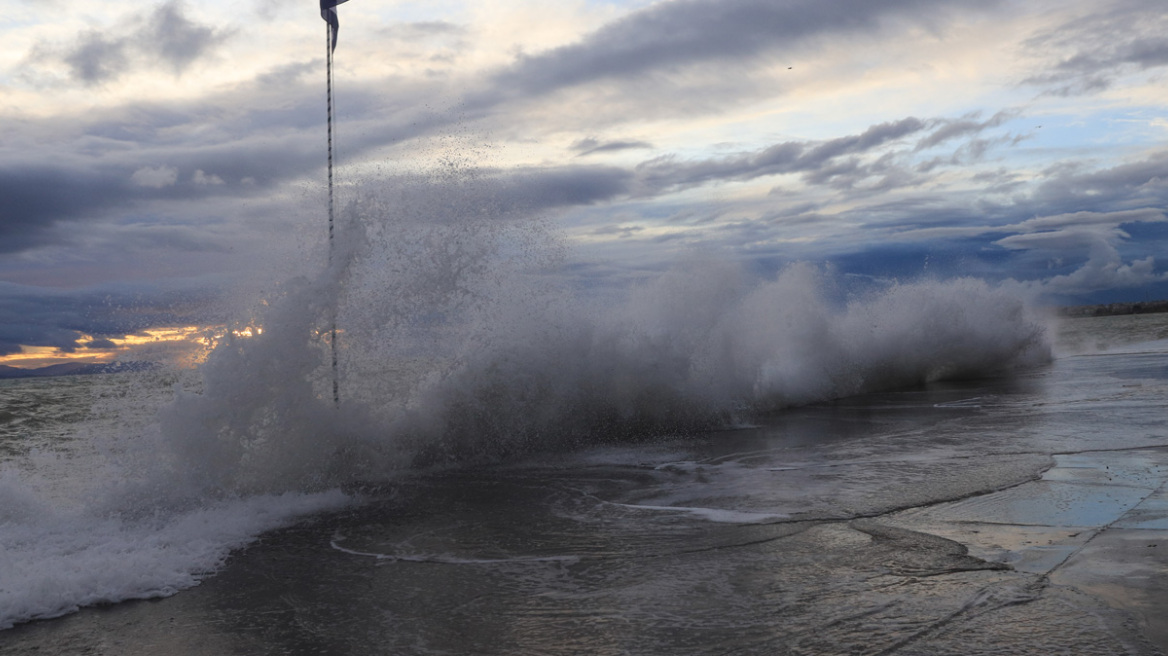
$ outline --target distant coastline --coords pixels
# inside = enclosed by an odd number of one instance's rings
[[[65,363],[30,369],[0,365],[0,379],[15,379],[58,376],[86,375],[148,370],[158,366],[154,363],[146,362],[116,362],[112,363]],[[1061,316],[1073,318],[1159,313],[1168,312],[1168,299],[1151,301],[1072,306],[1059,307],[1054,310]]]
[[[1064,307],[1057,309],[1060,315],[1070,317],[1091,317],[1159,313],[1168,312],[1168,300],[1151,301],[1075,306]]]
[[[74,362],[57,364],[38,368],[23,368],[0,365],[0,379],[15,379],[48,377],[72,375],[87,375],[139,371],[153,369],[156,365],[150,362],[79,363]]]

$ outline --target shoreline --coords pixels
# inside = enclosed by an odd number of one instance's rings
[[[1162,313],[1168,312],[1168,299],[1162,300],[1122,303],[1116,303],[1059,307],[1055,310],[1060,316],[1075,318]]]

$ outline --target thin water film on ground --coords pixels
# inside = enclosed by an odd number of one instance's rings
[[[407,186],[392,198],[403,213],[391,216],[377,195],[350,206],[333,267],[282,283],[245,321],[264,330],[225,336],[195,373],[155,371],[5,383],[0,393],[0,645],[6,653],[213,654],[619,654],[1146,654],[1168,647],[1159,618],[1167,607],[1168,430],[1162,421],[1168,366],[1162,316],[1134,326],[1102,318],[1067,321],[1058,341],[1042,313],[1008,291],[974,280],[911,282],[842,297],[823,268],[799,264],[760,278],[726,262],[701,256],[619,292],[576,288],[564,277],[561,245],[544,227],[523,221],[462,221],[504,196],[474,181],[444,186],[439,200]],[[327,327],[334,314],[341,324],[340,406],[330,396]]]
[[[389,483],[352,487],[353,505],[265,535],[196,587],[160,601],[103,606],[54,621],[25,624],[0,635],[9,654],[46,649],[108,653],[322,653],[955,654],[994,653],[1152,654],[1166,642],[1158,619],[1168,604],[1168,493],[1168,441],[1159,408],[1168,384],[1159,347],[1068,357],[1024,375],[860,396],[781,412],[750,426],[639,443],[548,453],[496,464],[417,473]]]

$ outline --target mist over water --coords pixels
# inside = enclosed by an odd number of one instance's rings
[[[298,516],[355,502],[339,490],[350,484],[382,482],[413,471],[466,466],[534,453],[649,439],[747,422],[754,416],[797,405],[960,377],[977,377],[1045,362],[1050,351],[1043,322],[1021,299],[974,279],[904,283],[849,299],[829,272],[812,264],[792,264],[770,279],[753,276],[736,263],[708,253],[690,256],[656,277],[603,293],[564,274],[572,257],[564,239],[509,190],[471,175],[366,184],[341,214],[330,267],[283,282],[238,324],[263,329],[253,336],[226,335],[214,348],[192,382],[140,378],[143,388],[104,401],[103,419],[83,425],[84,444],[64,455],[49,448],[0,464],[0,628],[32,618],[55,616],[89,603],[172,594],[214,572],[232,550]],[[339,326],[340,403],[332,404],[328,333],[333,316]]]
[[[331,267],[318,277],[287,281],[253,319],[262,335],[224,339],[201,368],[201,390],[183,394],[162,414],[162,431],[189,473],[218,489],[247,492],[316,489],[381,478],[410,468],[461,465],[531,452],[647,438],[749,421],[752,414],[867,392],[901,388],[949,378],[979,377],[1048,360],[1045,326],[1021,299],[974,279],[904,283],[841,302],[836,280],[813,264],[793,264],[769,279],[749,276],[741,265],[706,254],[689,256],[667,271],[619,293],[597,294],[561,274],[569,254],[562,238],[485,180],[466,178],[364,189],[342,214]],[[332,407],[327,327],[334,312],[339,329],[341,407]]]

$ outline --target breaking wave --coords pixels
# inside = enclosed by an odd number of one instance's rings
[[[349,484],[384,481],[406,472],[491,461],[527,453],[666,436],[739,422],[789,406],[958,377],[980,376],[1039,363],[1050,356],[1043,324],[1019,298],[974,279],[904,283],[849,299],[826,269],[799,263],[763,279],[713,255],[694,255],[661,274],[619,284],[575,276],[563,240],[509,192],[477,178],[382,185],[360,193],[343,214],[330,266],[324,272],[285,281],[212,350],[190,382],[152,372],[116,375],[108,380],[138,380],[139,389],[121,390],[77,429],[79,438],[0,463],[0,626],[68,613],[82,605],[171,594],[215,571],[229,554],[262,533],[309,514],[354,503]],[[332,402],[329,334],[336,319],[340,403]]]
[[[205,470],[192,473],[226,489],[269,492],[315,488],[383,477],[403,469],[472,463],[537,450],[559,449],[704,429],[790,406],[962,377],[979,377],[1048,360],[1045,325],[1019,298],[974,279],[912,282],[840,301],[837,283],[822,267],[792,264],[771,278],[750,277],[739,265],[698,254],[657,276],[614,290],[568,277],[565,246],[545,224],[520,217],[483,182],[445,183],[437,194],[422,185],[365,193],[346,210],[332,267],[321,278],[293,280],[253,318],[262,335],[224,340],[202,367],[203,389],[183,394],[163,416],[164,432],[182,453],[181,462],[203,462]],[[329,387],[327,320],[335,316],[341,331],[338,342],[341,403],[334,409]]]

